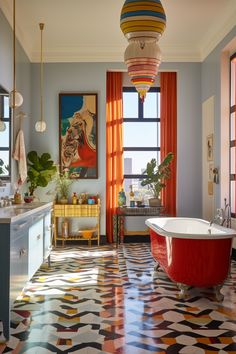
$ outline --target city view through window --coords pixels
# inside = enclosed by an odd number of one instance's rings
[[[123,87],[123,107],[124,129],[124,189],[127,194],[129,193],[131,184],[135,195],[136,199],[146,200],[150,197],[150,193],[147,187],[142,187],[141,182],[147,163],[153,158],[157,159],[157,162],[160,163],[160,89],[157,87],[151,88],[146,97],[144,103],[142,103],[134,87]]]

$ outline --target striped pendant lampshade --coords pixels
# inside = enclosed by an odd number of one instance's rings
[[[136,41],[131,43],[130,43],[126,49],[124,57],[125,63],[128,68],[128,73],[131,78],[131,81],[134,85],[139,94],[142,101],[145,99],[146,93],[153,84],[158,71],[158,68],[161,62],[161,53],[159,47],[156,43],[151,43],[149,42],[144,44],[144,47],[140,48],[140,44]]]
[[[125,62],[128,67],[128,72],[131,78],[131,81],[135,86],[140,95],[141,99],[144,100],[146,93],[155,80],[161,60],[161,53],[157,43],[165,29],[166,25],[166,15],[160,0],[126,0],[121,10],[120,25],[122,31],[129,42],[129,44],[125,52]]]

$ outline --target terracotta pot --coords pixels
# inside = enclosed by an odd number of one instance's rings
[[[156,207],[161,206],[161,200],[158,198],[150,198],[149,201],[149,206],[152,207]]]

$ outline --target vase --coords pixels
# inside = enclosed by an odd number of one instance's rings
[[[68,204],[68,198],[64,198],[64,197],[60,199],[60,204]]]

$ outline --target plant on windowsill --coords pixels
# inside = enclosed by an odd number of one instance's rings
[[[27,163],[28,167],[27,176],[27,181],[29,184],[29,188],[28,186],[30,196],[34,196],[34,193],[36,189],[40,186],[41,187],[46,187],[50,181],[52,181],[53,178],[56,172],[56,166],[51,158],[51,155],[48,153],[44,153],[40,156],[38,155],[36,151],[30,151],[27,155]]]
[[[141,183],[142,186],[147,186],[151,193],[152,193],[153,197],[149,199],[149,205],[152,206],[160,206],[161,204],[160,194],[162,190],[166,185],[165,180],[170,178],[171,172],[170,168],[170,164],[174,157],[174,154],[170,151],[165,157],[162,162],[158,165],[157,164],[157,160],[153,158],[150,162],[148,162],[145,170],[143,174],[148,176],[142,180]]]

